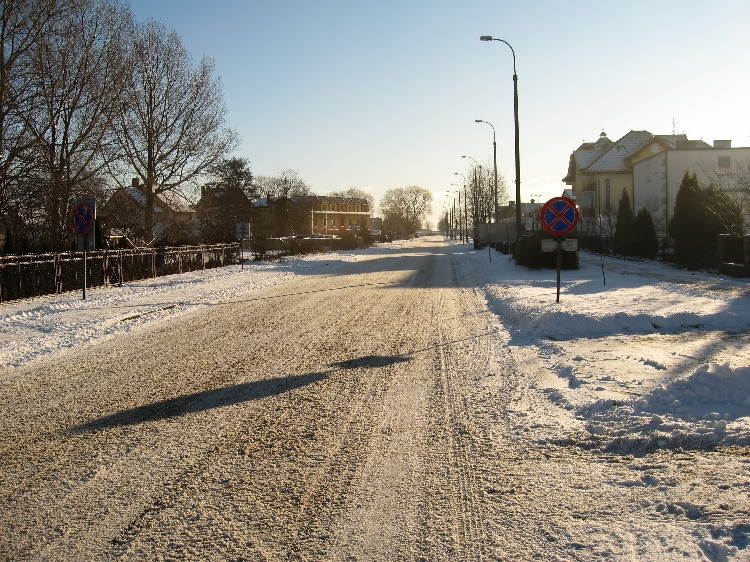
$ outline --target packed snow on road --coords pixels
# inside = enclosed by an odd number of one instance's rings
[[[268,289],[290,287],[300,279],[333,278],[356,264],[363,266],[392,255],[418,255],[426,245],[438,246],[451,260],[455,286],[476,296],[481,304],[467,330],[485,329],[488,342],[476,349],[489,356],[462,364],[457,351],[463,339],[452,335],[434,361],[464,373],[446,386],[446,411],[463,412],[450,422],[456,432],[445,455],[467,448],[460,473],[469,492],[460,492],[466,515],[453,534],[467,537],[454,559],[651,560],[750,560],[750,289],[746,280],[683,270],[666,264],[620,259],[579,252],[580,269],[563,272],[558,304],[555,271],[521,268],[503,254],[434,237],[352,251],[310,255],[277,262],[255,262],[88,291],[84,301],[78,292],[0,304],[0,402],[2,434],[11,428],[6,416],[15,411],[9,400],[46,384],[33,373],[68,356],[96,355],[102,346],[115,351],[134,337],[234,303],[246,304]],[[453,558],[441,544],[463,543],[450,535],[419,539],[411,549],[399,550],[382,538],[402,536],[379,520],[380,543],[353,515],[376,519],[373,509],[393,509],[403,485],[386,478],[378,465],[364,462],[345,482],[368,478],[393,487],[384,503],[349,509],[329,536],[307,537],[293,554],[254,539],[245,543],[260,558],[339,559],[425,556],[436,560]],[[46,548],[16,547],[22,536],[66,531],[44,528],[47,515],[29,516],[26,530],[1,519],[0,557],[65,559],[53,538]],[[134,539],[149,528],[171,529],[165,515],[152,526],[130,524],[129,531],[102,529],[120,537],[77,554],[111,552],[123,558],[150,552]],[[405,393],[394,404],[396,420],[371,439],[391,440],[393,428],[422,423]],[[408,436],[393,464],[427,463],[424,437]],[[200,540],[185,530],[167,541],[188,557],[200,558]],[[370,367],[399,368],[414,353],[366,356]],[[1,481],[31,479],[35,468],[7,462]],[[442,529],[440,522],[422,522],[414,506],[413,529]],[[369,536],[368,540],[341,542],[346,532]],[[306,552],[305,545],[329,544],[336,539],[339,545]],[[308,374],[312,386],[331,374]],[[4,443],[2,455],[13,457],[13,443]],[[198,382],[178,394],[203,392]],[[338,505],[334,490],[321,505]],[[483,458],[472,473],[472,453]],[[338,361],[346,368],[362,366],[354,361]],[[431,401],[413,388],[414,400]],[[284,526],[291,537],[304,531]],[[243,456],[258,443],[242,445]],[[421,460],[405,454],[412,446]],[[156,419],[139,410],[146,423]],[[413,278],[407,288],[421,287]],[[382,452],[395,447],[384,442]],[[380,278],[370,286],[387,284]],[[233,541],[231,528],[224,540]],[[467,331],[466,340],[479,337]],[[88,381],[95,388],[95,372]]]

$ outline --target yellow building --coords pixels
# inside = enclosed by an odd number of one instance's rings
[[[579,207],[580,221],[577,230],[579,234],[592,234],[605,235],[613,233],[618,204],[623,192],[626,190],[632,205],[635,199],[633,173],[633,165],[660,152],[675,149],[679,143],[687,140],[686,135],[654,135],[647,131],[631,131],[614,143],[603,132],[595,143],[583,143],[570,157],[568,175],[562,180],[571,187]]]

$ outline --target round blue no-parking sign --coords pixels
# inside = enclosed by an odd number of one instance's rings
[[[72,218],[73,227],[76,233],[80,235],[86,235],[90,230],[94,221],[94,213],[92,207],[85,203],[79,203],[74,210]]]
[[[579,213],[574,201],[566,197],[556,197],[546,202],[542,208],[541,213],[541,222],[545,229],[551,234],[557,236],[563,236],[571,232],[575,227],[579,219]]]

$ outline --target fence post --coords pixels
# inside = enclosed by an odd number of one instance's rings
[[[87,254],[85,248],[83,251],[83,300],[87,299],[86,298],[87,273]]]
[[[108,250],[104,250],[102,261],[103,273],[103,287],[108,288],[110,284],[109,275],[109,255]]]
[[[55,294],[61,294],[62,290],[62,280],[61,261],[59,252],[54,254],[54,276]]]

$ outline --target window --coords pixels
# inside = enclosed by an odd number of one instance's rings
[[[728,156],[719,156],[718,159],[718,169],[723,170],[729,170],[731,166],[730,157]]]

